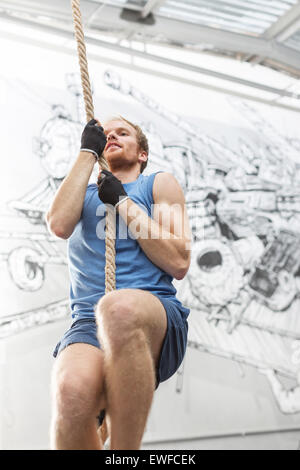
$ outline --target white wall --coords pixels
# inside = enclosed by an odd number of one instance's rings
[[[178,286],[180,298],[191,308],[189,338],[190,342],[184,363],[184,371],[161,385],[156,393],[144,441],[182,439],[224,434],[299,428],[298,367],[299,309],[299,284],[294,272],[285,272],[273,297],[255,297],[256,291],[249,288],[249,282],[265,246],[262,240],[283,229],[290,229],[297,235],[300,229],[296,197],[299,186],[299,114],[241,102],[219,94],[90,61],[90,71],[95,91],[95,114],[101,120],[117,112],[143,125],[148,135],[152,152],[148,172],[161,168],[174,173],[184,188],[188,202],[196,194],[196,207],[189,206],[191,223],[195,223],[193,259],[189,276]],[[50,373],[53,362],[51,352],[70,322],[67,304],[68,280],[64,243],[50,239],[42,223],[43,212],[53,196],[54,176],[62,175],[76,156],[83,122],[78,119],[76,98],[67,87],[65,75],[78,73],[76,57],[2,39],[2,47],[5,52],[5,66],[0,73],[1,145],[2,152],[0,177],[1,263],[0,279],[2,304],[0,319],[1,354],[0,401],[0,447],[4,449],[28,448],[47,448],[50,413]],[[104,72],[109,71],[128,83],[162,106],[160,114],[135,99],[108,86],[104,80]],[[198,271],[199,254],[222,252],[223,262],[218,271]],[[220,232],[220,217],[238,236],[234,242]],[[283,403],[282,383],[286,388],[296,387],[296,391]],[[286,291],[295,293],[284,309],[276,311],[275,305],[288,303]],[[219,201],[212,205],[209,193],[218,195]],[[232,275],[231,285],[225,281]],[[286,199],[279,200],[281,192]]]

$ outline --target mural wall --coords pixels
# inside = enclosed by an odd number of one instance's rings
[[[256,422],[270,429],[299,428],[300,393],[300,161],[299,115],[215,95],[208,119],[201,102],[179,114],[165,105],[155,88],[145,91],[122,71],[103,67],[96,79],[101,82],[101,93],[95,92],[95,102],[103,119],[119,113],[137,122],[144,128],[150,143],[150,156],[147,174],[160,169],[173,173],[184,189],[193,235],[192,262],[187,278],[176,283],[180,300],[190,308],[188,353],[180,370],[169,382],[161,385],[147,428],[146,440],[180,438],[234,430],[239,433],[255,426],[255,420],[236,422],[233,417],[235,404],[235,384],[242,383],[244,375],[248,395],[264,394],[270,408],[268,412],[255,405]],[[50,235],[45,224],[45,213],[58,187],[70,168],[77,154],[84,121],[80,83],[77,73],[66,70],[61,90],[32,85],[30,81],[0,78],[5,83],[6,101],[2,105],[14,103],[22,124],[18,130],[11,124],[2,129],[6,158],[2,185],[0,222],[1,284],[5,307],[0,316],[0,339],[3,351],[15,344],[27,342],[35,350],[30,338],[38,332],[47,344],[49,354],[59,338],[47,335],[49,326],[58,325],[55,334],[60,335],[70,323],[66,242]],[[212,414],[202,421],[202,411],[193,412],[193,403],[200,407],[208,404],[200,396],[208,382],[201,382],[213,369],[220,382],[213,387],[223,395],[221,370],[232,366],[241,371],[231,384],[232,392],[228,406],[232,413],[223,417],[223,424],[218,427]],[[2,385],[0,427],[4,435],[11,428],[10,439],[3,437],[2,446],[7,449],[20,445],[17,435],[18,421],[13,419],[20,397],[13,398],[8,388],[14,386],[9,358],[3,353],[1,368],[6,385]],[[171,386],[181,423],[160,422],[158,410]],[[189,374],[197,374],[197,386],[189,384]],[[50,373],[50,358],[43,375]],[[23,408],[21,419],[28,420]],[[193,90],[186,88],[185,92],[191,96]],[[29,413],[34,416],[34,402]],[[50,402],[47,394],[43,403]],[[263,390],[257,391],[257,382]]]
[[[268,378],[281,413],[300,413],[300,301],[300,159],[299,154],[300,138],[281,135],[253,104],[235,101],[229,102],[248,123],[253,132],[251,136],[241,132],[223,141],[226,134],[214,136],[202,131],[200,127],[162,109],[151,97],[143,95],[140,90],[128,85],[117,73],[106,72],[105,79],[107,84],[121,93],[125,93],[174,124],[186,133],[186,141],[161,144],[161,150],[149,160],[161,168],[163,159],[166,167],[177,177],[185,191],[186,201],[193,234],[193,250],[191,267],[186,279],[179,288],[182,301],[193,310],[190,321],[189,347],[253,366]],[[297,386],[287,392],[280,381],[280,376],[289,376],[297,381]],[[161,140],[157,134],[156,141]]]

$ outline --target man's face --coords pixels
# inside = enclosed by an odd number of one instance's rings
[[[122,169],[126,168],[128,169],[133,167],[138,164],[140,155],[146,155],[146,153],[139,149],[139,146],[137,142],[137,135],[135,129],[124,121],[120,120],[106,122],[103,126],[107,139],[107,143],[104,152],[104,156],[112,170]]]

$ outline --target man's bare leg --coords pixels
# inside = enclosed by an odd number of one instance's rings
[[[142,331],[134,333],[132,338],[128,340],[128,343],[118,350],[112,350],[105,356],[106,376],[108,387],[108,411],[111,421],[111,449],[117,450],[126,449],[124,450],[139,449],[145,428],[153,397],[155,385],[152,358],[144,335]]]
[[[157,363],[167,328],[167,321],[164,307],[156,297],[147,292],[136,290],[125,289],[109,294],[99,302],[97,312],[98,330],[105,352],[105,375],[107,391],[107,411],[109,415],[111,434],[111,450],[126,450],[139,449],[141,444],[154,393],[156,381],[155,372],[155,364]]]
[[[97,419],[100,409],[105,408],[104,385],[104,359],[103,352],[95,347],[87,344],[77,343],[69,346],[61,352],[56,360],[53,372],[52,389],[53,410],[51,428],[51,448],[66,450],[92,449],[99,450],[103,448],[97,432],[98,423]]]

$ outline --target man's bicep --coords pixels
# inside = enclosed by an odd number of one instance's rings
[[[155,181],[153,190],[154,204],[153,218],[166,230],[178,237],[190,240],[191,236],[189,221],[186,208],[184,195],[181,187],[177,181],[171,174],[163,173],[161,177]]]

